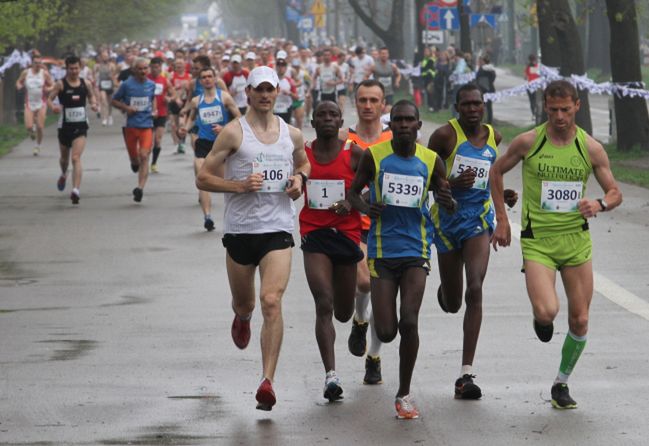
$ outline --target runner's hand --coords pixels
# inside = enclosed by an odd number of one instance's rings
[[[460,175],[454,178],[448,180],[452,188],[468,189],[472,187],[475,181],[476,176],[476,172],[471,169],[465,169]]]
[[[52,111],[57,114],[61,112],[61,106],[59,105],[54,104],[52,107]]]
[[[492,244],[495,251],[497,251],[499,246],[506,247],[510,245],[511,241],[511,229],[509,221],[505,220],[504,222],[498,222],[495,229],[494,233],[492,237]]]
[[[303,186],[302,183],[302,175],[294,175],[289,177],[286,190],[287,195],[293,200],[295,200],[301,196]]]
[[[263,178],[261,174],[257,173],[252,173],[254,174],[249,175],[245,180],[241,181],[242,188],[241,192],[245,193],[246,192],[256,192],[261,190],[263,182]]]
[[[221,131],[223,128],[223,126],[216,124],[212,126],[212,130],[215,135],[218,135]]]
[[[518,198],[518,195],[516,191],[512,189],[505,189],[504,192],[504,200],[505,202],[509,208],[513,208],[517,202]]]
[[[350,213],[351,209],[352,208],[350,203],[346,200],[341,200],[332,204],[329,208],[330,211],[332,211],[338,215],[347,215]]]
[[[596,217],[597,213],[601,210],[601,206],[597,200],[581,199],[578,203],[578,207],[579,211],[585,218],[589,218]]]
[[[378,218],[386,207],[386,205],[381,203],[373,203],[369,205],[369,209],[366,213],[366,215],[373,219]]]

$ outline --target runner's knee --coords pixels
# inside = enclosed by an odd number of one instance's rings
[[[281,311],[281,300],[282,292],[274,292],[272,293],[267,293],[261,296],[261,306],[262,312],[264,319],[275,319],[280,315]]]
[[[574,334],[578,336],[585,336],[588,330],[588,326],[589,318],[587,313],[584,314],[574,315],[569,315],[569,325],[570,331]]]

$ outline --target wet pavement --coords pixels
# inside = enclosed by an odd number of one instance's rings
[[[301,252],[295,248],[291,280],[284,299],[285,336],[275,384],[279,404],[270,412],[255,411],[254,393],[261,374],[259,343],[260,314],[257,308],[252,320],[253,336],[248,350],[239,351],[230,340],[231,309],[221,239],[222,196],[213,195],[216,230],[209,234],[203,229],[190,155],[173,155],[170,139],[166,137],[159,165],[161,173],[151,176],[141,204],[133,203],[131,192],[137,180],[130,170],[118,127],[103,128],[93,121],[85,154],[81,203],[73,208],[67,194],[55,190],[58,169],[55,130],[48,127],[42,156],[33,158],[28,141],[0,160],[0,444],[77,445],[330,445],[359,444],[470,445],[535,444],[646,445],[647,382],[645,372],[649,364],[645,310],[649,304],[646,253],[649,249],[649,195],[645,189],[624,185],[625,203],[621,209],[602,215],[591,223],[595,249],[594,267],[598,275],[619,287],[598,287],[592,306],[589,343],[570,381],[573,396],[580,404],[579,410],[562,412],[551,409],[549,391],[557,369],[567,325],[564,299],[554,338],[547,346],[535,338],[522,275],[518,242],[493,254],[485,286],[484,321],[474,369],[484,394],[481,402],[453,400],[453,384],[460,370],[462,313],[447,316],[438,308],[434,293],[440,281],[435,268],[430,275],[420,320],[421,347],[412,386],[422,417],[409,423],[395,420],[393,402],[398,376],[398,342],[382,347],[383,386],[363,386],[364,360],[347,353],[348,325],[337,323],[337,370],[344,387],[344,401],[329,405],[322,397],[324,374],[314,336],[314,305],[304,276]],[[518,170],[507,176],[507,184],[521,190]],[[520,220],[519,204],[510,213],[514,221]],[[434,127],[427,123],[423,130],[426,141]],[[593,183],[590,196],[602,196]]]

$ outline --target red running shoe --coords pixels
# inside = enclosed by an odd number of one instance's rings
[[[251,335],[250,326],[250,320],[242,320],[239,316],[235,314],[234,319],[232,324],[231,333],[234,344],[240,349],[245,349],[249,343]]]
[[[258,403],[255,409],[261,410],[268,411],[272,410],[272,408],[276,403],[276,397],[269,379],[265,378],[260,385],[257,391],[256,395],[256,399]]]

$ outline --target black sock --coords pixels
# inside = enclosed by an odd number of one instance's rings
[[[154,147],[153,150],[152,164],[156,164],[160,153],[161,152],[161,148],[159,147]]]

